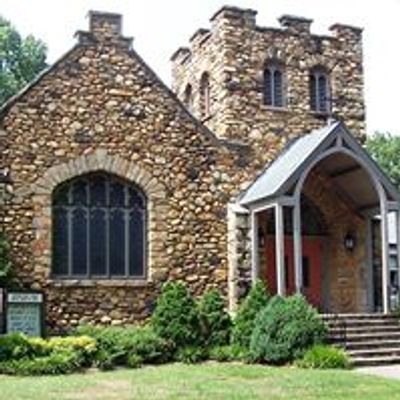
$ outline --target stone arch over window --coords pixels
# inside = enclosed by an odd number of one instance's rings
[[[211,99],[210,77],[208,72],[204,72],[201,76],[200,81],[200,109],[201,117],[204,118],[208,117],[210,115]]]
[[[139,277],[141,281],[153,280],[164,272],[165,255],[161,244],[165,242],[167,226],[164,217],[167,209],[166,194],[163,186],[144,168],[115,155],[111,155],[105,150],[98,150],[90,154],[80,156],[66,163],[52,167],[45,172],[31,187],[34,209],[34,220],[35,236],[33,244],[33,248],[37,249],[34,254],[34,262],[45,279],[51,279],[52,251],[54,222],[52,218],[53,195],[58,189],[76,180],[97,176],[109,177],[111,181],[122,184],[124,188],[134,188],[137,195],[142,197],[142,206],[144,205],[146,235],[145,239],[147,255],[145,264],[146,274],[141,275],[134,273],[128,275],[131,280],[124,280],[128,283],[131,281],[136,282]],[[136,207],[140,207],[140,200],[137,199]],[[101,279],[106,283],[110,279]],[[125,205],[128,199],[124,197]],[[109,276],[114,277],[115,273]]]
[[[146,240],[147,199],[142,189],[136,185],[109,173],[99,171],[80,175],[57,186],[53,192],[52,203],[52,275],[56,277],[69,278],[144,278],[146,274],[147,245]]]
[[[285,77],[284,66],[279,62],[275,60],[270,60],[265,63],[263,74],[263,101],[265,105],[276,107],[284,107],[285,103]]]
[[[192,111],[193,105],[193,94],[192,85],[188,83],[185,88],[184,95],[184,104],[188,110]]]
[[[330,78],[328,72],[325,67],[319,66],[315,66],[310,70],[309,79],[309,84],[310,106],[311,110],[316,112],[323,113],[329,113],[331,110],[331,99]]]

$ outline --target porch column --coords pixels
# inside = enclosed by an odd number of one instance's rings
[[[294,251],[294,261],[295,283],[296,293],[302,294],[303,274],[302,265],[302,243],[301,220],[301,212],[300,203],[296,201],[296,205],[293,208],[293,229]]]
[[[275,206],[275,238],[276,242],[275,247],[276,251],[277,285],[277,294],[281,296],[285,296],[285,266],[284,243],[284,234],[283,211],[283,207],[280,203]]]
[[[397,207],[396,214],[396,235],[397,255],[397,260],[398,278],[398,290],[400,291],[400,209],[398,208]],[[398,294],[398,300],[400,300],[400,292]]]
[[[389,302],[390,298],[389,287],[390,282],[389,279],[390,274],[389,271],[389,254],[388,231],[388,209],[387,200],[383,199],[381,203],[381,232],[382,272],[382,298],[383,312],[387,315],[390,311],[390,306]]]
[[[258,223],[257,214],[255,211],[251,211],[250,221],[251,229],[250,227],[251,235],[251,276],[252,282],[254,285],[259,276],[259,254],[258,231]]]

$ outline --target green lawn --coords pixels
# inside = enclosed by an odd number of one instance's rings
[[[310,371],[291,368],[276,368],[235,364],[224,364],[208,363],[200,365],[189,365],[175,364],[131,370],[124,369],[111,372],[90,372],[68,376],[21,378],[0,376],[0,399],[9,400],[25,399],[34,400],[64,400],[133,399],[148,400],[155,399],[159,400],[172,399],[199,400],[228,399],[230,400],[253,399],[273,400],[278,399],[303,400],[322,399],[358,400],[391,400],[400,399],[400,381],[370,377],[350,371]]]

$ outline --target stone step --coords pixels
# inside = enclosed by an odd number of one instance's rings
[[[394,348],[378,348],[358,350],[348,350],[347,353],[352,359],[357,358],[366,357],[370,358],[371,357],[392,356],[396,356],[399,355],[400,357],[400,347],[396,347]]]
[[[343,348],[347,351],[358,350],[371,349],[375,349],[394,348],[399,347],[400,349],[400,339],[398,340],[384,340],[386,341],[378,340],[371,340],[356,342],[349,342],[344,346],[337,346]]]
[[[343,326],[350,327],[355,327],[380,326],[396,326],[400,329],[400,322],[396,319],[374,319],[370,320],[352,320],[328,321],[324,321],[328,328],[343,327]]]
[[[334,335],[344,334],[346,335],[356,334],[361,333],[359,334],[368,333],[380,333],[384,334],[392,332],[400,332],[400,326],[394,326],[390,325],[386,326],[376,325],[370,325],[372,326],[354,327],[335,327],[329,329],[329,334]]]
[[[352,365],[356,367],[367,366],[382,365],[395,364],[400,363],[400,355],[396,355],[394,356],[389,356],[367,357],[356,357],[351,359],[351,361]]]
[[[396,363],[400,363],[400,323],[398,318],[392,315],[380,314],[334,314],[321,316],[328,328],[328,338],[333,345],[344,348],[354,366],[361,366],[382,365]]]
[[[355,333],[343,335],[335,334],[337,335],[328,335],[328,340],[333,343],[346,341],[346,343],[351,343],[376,340],[384,341],[389,340],[393,340],[400,339],[400,331],[395,331],[393,332],[385,332],[387,333],[379,332]]]
[[[326,320],[348,319],[347,320],[351,319],[358,320],[382,319],[398,319],[395,315],[391,314],[375,313],[371,314],[321,314],[321,318],[325,321]]]

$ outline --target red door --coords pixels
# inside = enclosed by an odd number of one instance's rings
[[[321,266],[322,258],[322,242],[320,238],[316,237],[303,237],[302,242],[303,288],[303,294],[311,304],[319,309],[322,309],[322,270]],[[285,254],[285,279],[286,293],[289,295],[295,293],[294,260],[293,241],[293,237],[285,237],[285,242],[284,246]],[[267,285],[270,291],[274,294],[277,292],[276,271],[275,242],[275,237],[268,237],[266,241],[266,254],[267,264],[266,273]]]

